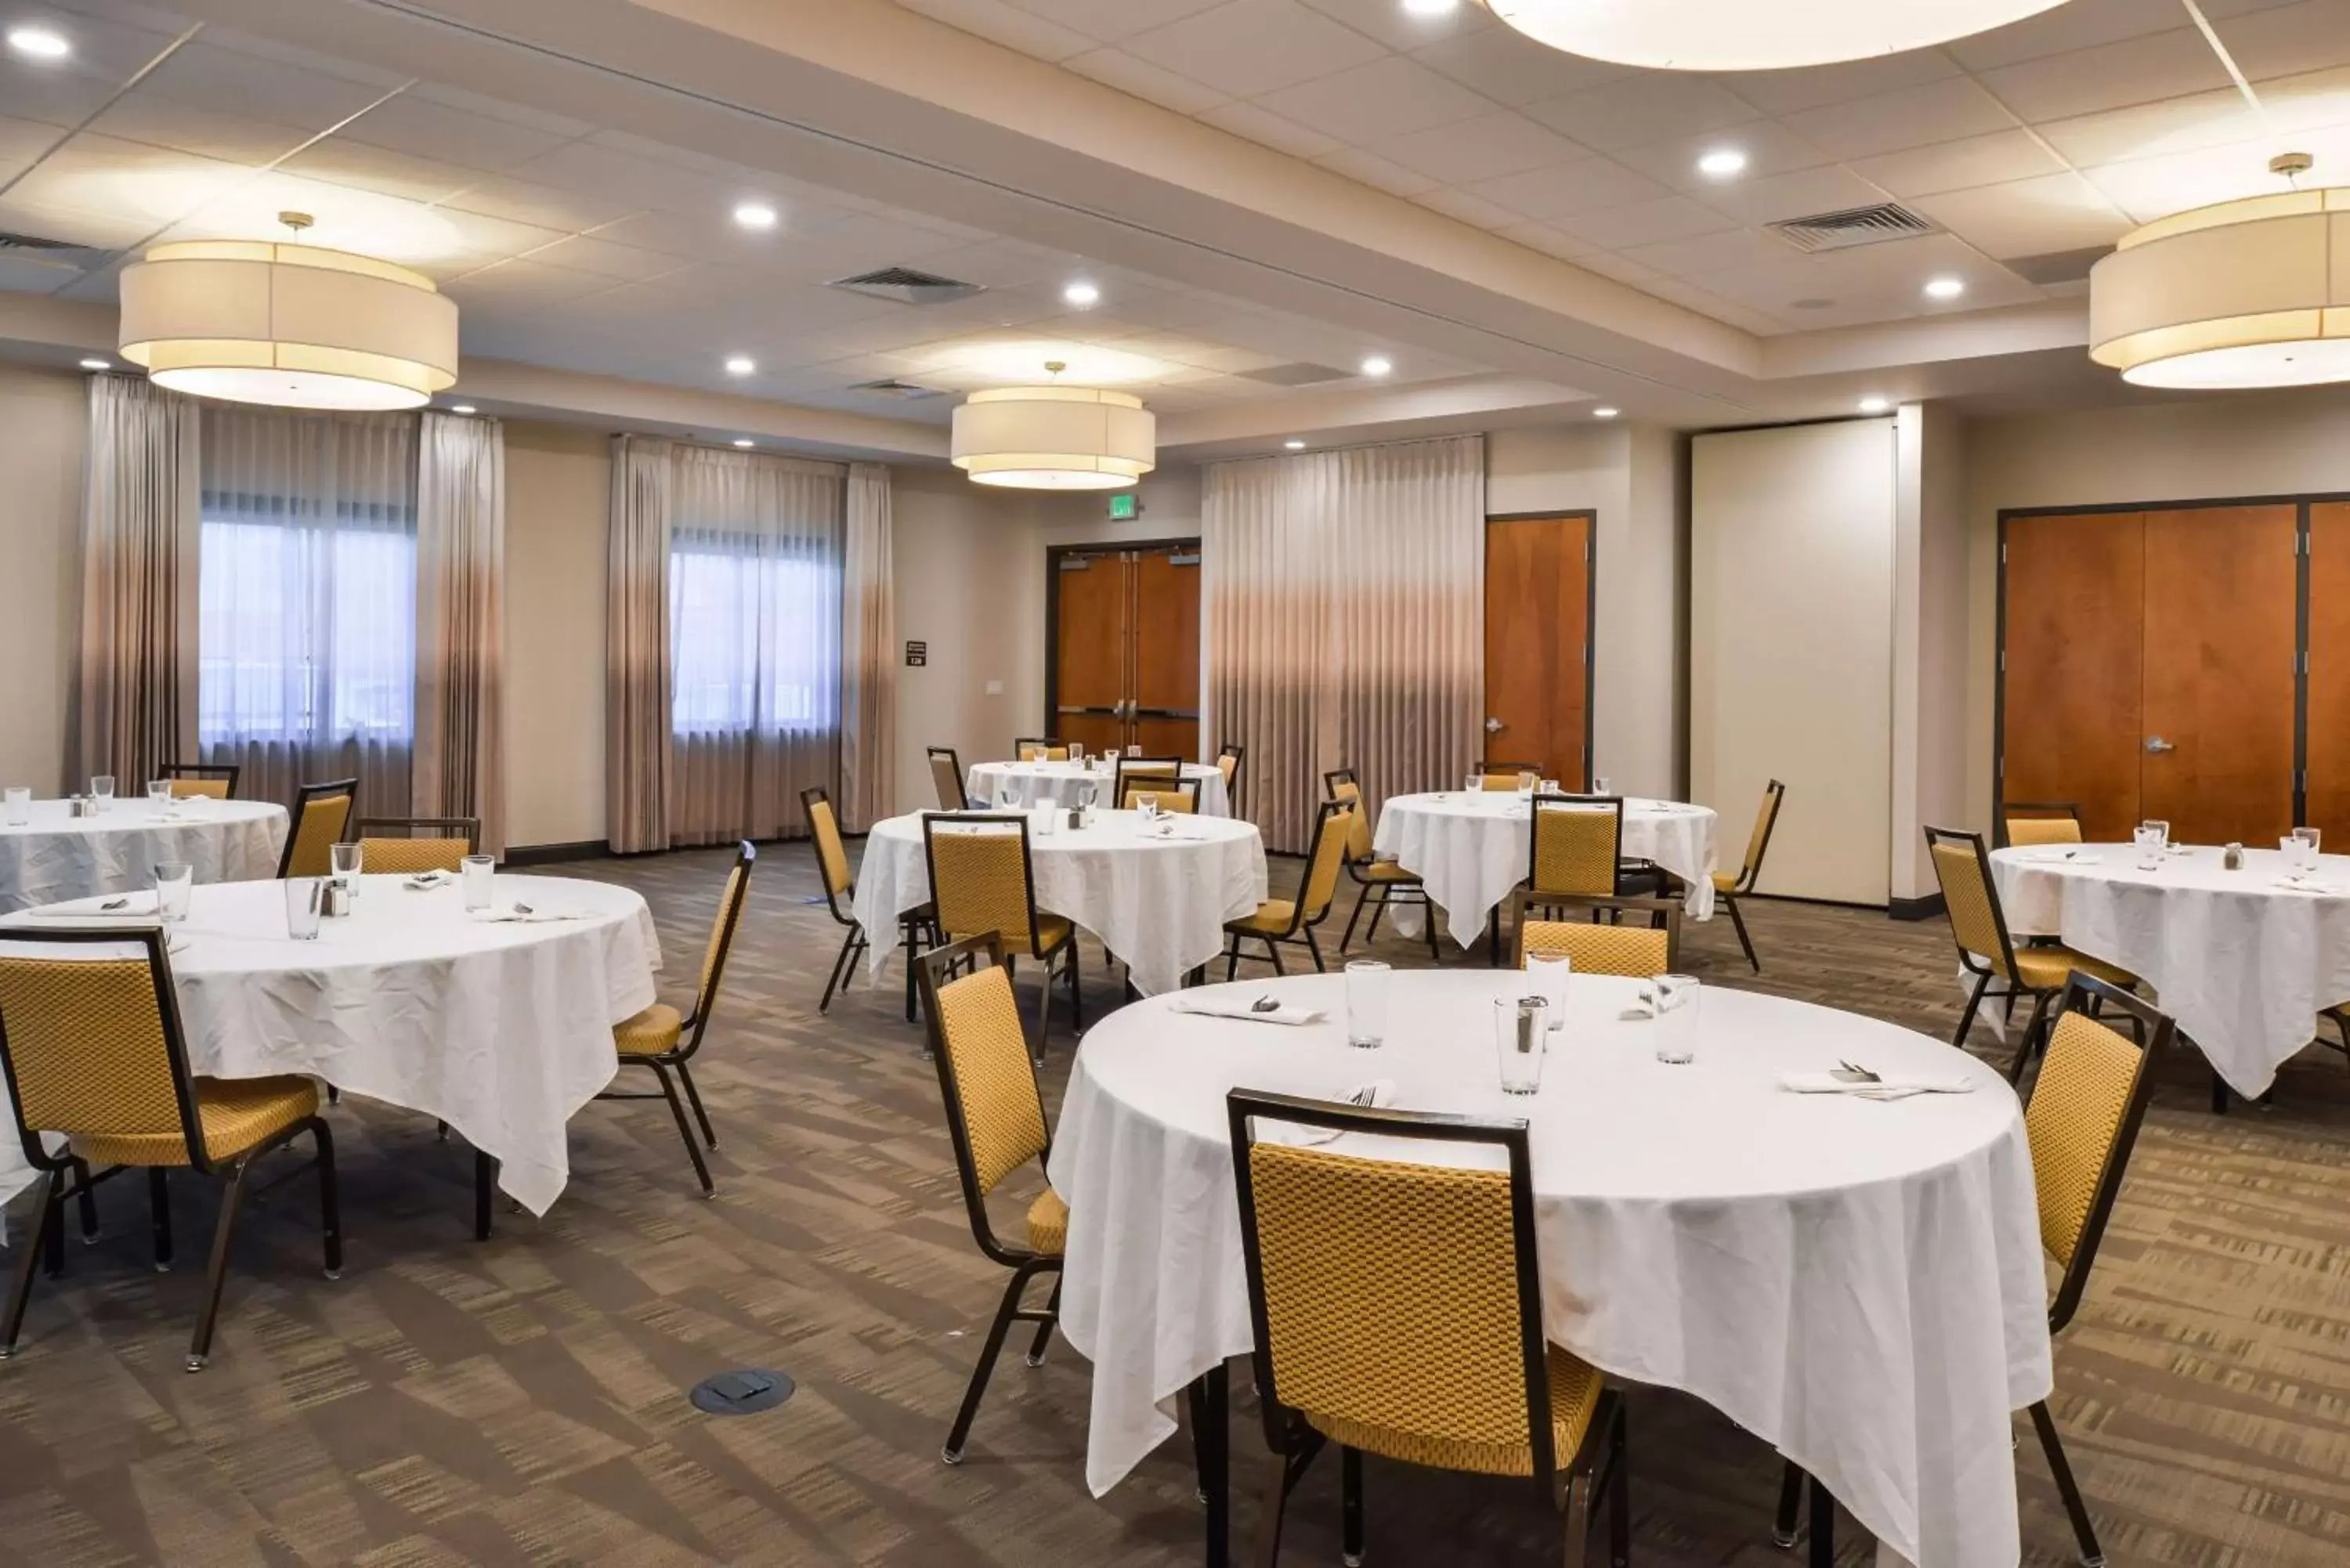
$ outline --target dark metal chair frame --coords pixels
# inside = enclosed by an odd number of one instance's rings
[[[1742,864],[1738,877],[1730,889],[1717,889],[1716,897],[1728,912],[1743,951],[1755,973],[1761,973],[1760,961],[1742,919],[1738,898],[1753,891],[1768,850],[1787,787],[1774,777],[1766,784],[1763,811],[1767,814],[1760,840],[1755,846],[1751,862]]]
[[[346,821],[345,836],[339,843],[355,844],[369,836],[421,836],[415,830],[424,829],[423,837],[463,837],[466,842],[468,854],[479,854],[481,825],[478,817],[419,816],[415,817],[353,817]],[[374,834],[369,831],[380,827],[409,830],[400,834]]]
[[[1649,926],[1664,929],[1668,942],[1665,972],[1677,972],[1680,962],[1683,908],[1678,898],[1623,895],[1610,897],[1544,895],[1521,888],[1511,898],[1511,918],[1514,930],[1512,955],[1512,966],[1523,969],[1525,955],[1525,926],[1528,919],[1549,919],[1551,916],[1536,911],[1588,910],[1595,924],[1608,916],[1619,924],[1624,915],[1642,916]]]
[[[1121,804],[1125,799],[1129,775],[1139,778],[1146,776],[1185,783],[1185,760],[1178,756],[1128,757],[1120,753],[1114,759],[1110,801]]]
[[[717,948],[707,975],[700,981],[692,1012],[685,1017],[678,1046],[653,1054],[619,1054],[621,1066],[637,1065],[653,1072],[660,1092],[606,1089],[595,1096],[600,1100],[666,1099],[706,1199],[715,1194],[714,1182],[702,1151],[704,1144],[713,1150],[719,1142],[691,1075],[690,1063],[702,1045],[748,892],[757,857],[755,846],[748,839],[740,841],[734,867],[742,872],[724,911]],[[699,1142],[677,1092],[681,1084],[700,1129]]]
[[[1133,790],[1158,794],[1181,794],[1187,798],[1195,815],[1199,812],[1201,792],[1205,781],[1200,778],[1179,775],[1171,779],[1162,774],[1143,774],[1135,778],[1127,787]],[[1130,809],[1125,804],[1127,796],[1122,791],[1117,797],[1119,809]]]
[[[2051,1005],[2062,993],[2057,990],[2035,990],[2025,986],[2017,976],[2014,946],[1994,878],[1990,874],[1987,848],[1981,834],[1927,826],[1922,829],[1929,849],[1945,843],[1967,845],[1979,868],[2002,950],[1996,957],[2004,969],[2010,1013],[2019,991],[2033,997],[2033,1008],[2008,1075],[2012,1084],[2020,1084],[2032,1060],[2044,1045]],[[1966,1038],[1992,982],[2002,978],[1997,968],[1984,966],[1957,939],[1954,926],[1951,930],[1963,970],[1976,978],[1951,1043],[1963,1050]]]
[[[1253,1364],[1272,1462],[1256,1562],[1267,1568],[1276,1563],[1286,1502],[1327,1440],[1297,1412],[1283,1404],[1272,1345],[1250,1159],[1257,1118],[1337,1132],[1498,1147],[1507,1154],[1517,1281],[1520,1346],[1534,1484],[1545,1504],[1565,1514],[1568,1564],[1580,1564],[1598,1494],[1607,1499],[1610,1560],[1620,1565],[1627,1559],[1630,1521],[1625,1413],[1620,1397],[1611,1386],[1604,1391],[1579,1452],[1562,1460],[1555,1447],[1543,1311],[1527,1124],[1522,1120],[1484,1120],[1454,1115],[1366,1108],[1236,1088],[1226,1097],[1253,1341]],[[1342,1552],[1346,1563],[1361,1563],[1365,1546],[1361,1452],[1341,1445]]]
[[[1017,762],[1023,748],[1031,746],[1045,748],[1066,749],[1069,742],[1055,737],[1016,737],[1013,742],[1012,757]]]
[[[271,1188],[315,1166],[319,1175],[325,1271],[329,1280],[340,1277],[342,1241],[333,1137],[328,1122],[313,1114],[224,1162],[213,1162],[206,1153],[181,1015],[172,980],[165,933],[153,928],[105,928],[68,930],[27,928],[8,932],[9,941],[62,946],[134,944],[142,948],[155,992],[162,1037],[191,1169],[226,1178],[208,1267],[205,1300],[184,1365],[189,1372],[200,1371],[208,1360],[219,1311],[235,1221],[247,1189],[247,1175],[257,1159],[307,1131],[314,1140],[314,1157],[271,1179]],[[63,1270],[63,1206],[68,1196],[79,1199],[86,1238],[95,1234],[94,1186],[132,1167],[111,1167],[93,1177],[81,1157],[49,1153],[39,1130],[26,1125],[13,1054],[7,1045],[5,1020],[0,1017],[0,1074],[5,1074],[24,1157],[46,1177],[33,1231],[25,1241],[0,1325],[0,1360],[14,1356],[36,1265],[45,1256],[53,1277]],[[156,1267],[167,1271],[173,1257],[165,1167],[146,1167]]]
[[[1546,805],[1601,809],[1612,816],[1614,828],[1612,861],[1616,867],[1613,897],[1624,894],[1622,845],[1625,802],[1622,796],[1561,792],[1537,792],[1530,798],[1528,872],[1526,887],[1539,903],[1545,897],[1565,900],[1596,897],[1587,893],[1544,890],[1539,882],[1539,845],[1544,809]]]
[[[1228,741],[1220,745],[1218,753],[1219,763],[1229,756],[1234,764],[1227,785],[1228,809],[1233,819],[1245,820],[1242,802],[1246,751],[1244,745]]]
[[[356,803],[359,779],[352,778],[302,784],[298,788],[276,874],[278,879],[288,877],[291,859],[300,840],[302,826],[307,812],[317,801],[348,796],[351,803],[346,819],[346,829],[351,818],[357,815]]]
[[[950,802],[942,789],[939,789],[941,808],[949,811],[970,810],[972,805],[965,782],[967,778],[955,750],[951,747],[930,746],[926,748],[926,757],[931,772],[934,789],[941,784],[936,766],[940,758],[943,756],[953,772],[955,783],[955,797]]]
[[[242,770],[241,764],[172,763],[161,764],[155,776],[166,780],[182,779],[226,782],[228,797],[235,798]]]
[[[830,916],[847,929],[842,947],[832,966],[819,1004],[819,1014],[826,1012],[837,992],[845,992],[854,973],[856,961],[868,950],[868,938],[852,909],[844,911],[839,897],[824,877],[818,848],[818,870]],[[931,906],[925,904],[899,915],[899,924],[906,953],[906,1017],[909,1022],[915,1020],[917,994],[912,968],[923,943],[936,941]],[[819,801],[832,805],[827,791],[818,786],[800,791],[804,816],[813,822],[813,805]],[[854,877],[843,891],[854,900]],[[837,809],[834,813],[835,832],[839,832]]]
[[[1242,931],[1226,925],[1227,983],[1237,978],[1237,967],[1245,957],[1251,961],[1259,961],[1241,951],[1240,945],[1243,939],[1262,942],[1266,949],[1263,961],[1268,961],[1277,975],[1287,973],[1278,952],[1282,945],[1305,945],[1317,972],[1326,972],[1326,964],[1314,929],[1328,919],[1336,903],[1335,888],[1329,903],[1319,915],[1308,918],[1305,911],[1308,890],[1325,835],[1337,830],[1336,819],[1349,810],[1342,802],[1327,801],[1319,804],[1315,832],[1311,839],[1302,879],[1294,901],[1290,925],[1278,935],[1253,930]]]
[[[1342,958],[1348,951],[1357,926],[1367,906],[1372,918],[1365,932],[1367,946],[1376,940],[1378,923],[1400,892],[1403,903],[1422,905],[1425,914],[1425,933],[1433,962],[1441,965],[1442,956],[1437,928],[1439,909],[1427,895],[1424,880],[1411,873],[1409,880],[1372,879],[1364,876],[1370,864],[1349,856],[1346,861],[1347,875],[1361,889],[1342,936],[1338,951]],[[1365,809],[1359,781],[1351,767],[1338,767],[1323,774],[1326,801],[1338,801],[1337,787],[1342,783],[1355,786],[1357,810]]]
[[[1047,950],[1042,947],[1029,823],[1026,814],[964,814],[954,817],[955,831],[965,831],[964,825],[1013,828],[1018,833],[1028,919],[1026,955],[1035,957],[1044,967],[1045,980],[1039,996],[1036,1034],[1031,1056],[1041,1064],[1049,1036],[1054,960],[1059,956],[1068,989],[1073,1029],[1082,1033],[1084,1020],[1076,926],[1071,920],[1068,936]],[[937,817],[926,815],[922,819],[925,870],[932,893],[931,909],[940,910],[937,866],[933,845]],[[1016,980],[1020,954],[1007,954],[1003,959],[1008,979]],[[934,914],[937,933],[942,940],[947,936],[942,917]]]
[[[1030,1366],[1042,1366],[1057,1314],[1062,1259],[1006,1242],[995,1234],[984,1195],[981,1192],[965,1116],[962,1089],[944,1037],[937,1000],[939,992],[961,971],[977,972],[979,955],[985,954],[991,966],[1005,968],[1008,985],[1013,971],[996,933],[985,933],[932,950],[920,959],[918,968],[929,1046],[939,1077],[968,1219],[979,1249],[990,1259],[1012,1271],[941,1458],[949,1464],[961,1464],[971,1429],[1008,1330],[1014,1321],[1038,1324],[1026,1361]],[[1038,1310],[1023,1304],[1030,1280],[1053,1275],[1055,1286],[1045,1306]],[[1045,1147],[1039,1160],[1049,1160],[1052,1125],[1045,1119]],[[1039,1094],[1040,1120],[1045,1109]]]

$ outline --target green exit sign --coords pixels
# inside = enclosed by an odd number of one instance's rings
[[[1108,517],[1114,521],[1124,521],[1134,520],[1139,516],[1140,510],[1139,496],[1130,491],[1112,494],[1108,498]]]

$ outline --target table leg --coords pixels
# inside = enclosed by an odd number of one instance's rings
[[[1205,1568],[1230,1568],[1230,1504],[1229,1377],[1227,1365],[1222,1362],[1191,1384],[1187,1389],[1200,1488],[1205,1499]]]
[[[491,1238],[493,1231],[493,1208],[500,1163],[495,1157],[477,1149],[474,1158],[474,1217],[476,1240],[485,1241]]]
[[[1502,925],[1499,905],[1490,913],[1487,928],[1487,936],[1489,965],[1493,968],[1503,968],[1502,945]]]
[[[1834,1568],[1835,1553],[1835,1500],[1815,1476],[1809,1479],[1810,1502],[1810,1530],[1809,1560],[1810,1568]]]

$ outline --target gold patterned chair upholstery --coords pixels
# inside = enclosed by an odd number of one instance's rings
[[[813,786],[800,793],[828,909],[835,921],[846,929],[842,948],[833,965],[819,1002],[819,1013],[826,1012],[837,991],[846,990],[858,959],[868,951],[868,938],[853,912],[854,883],[836,808],[824,789]],[[909,1023],[915,1018],[916,991],[913,966],[922,946],[933,938],[933,907],[927,902],[899,916],[899,936],[906,950],[905,1011]]]
[[[1742,950],[1755,973],[1761,972],[1759,960],[1743,922],[1739,898],[1753,890],[1783,801],[1786,785],[1773,778],[1768,781],[1741,867],[1733,872],[1715,871],[1712,877],[1716,896],[1728,911]]]
[[[1539,793],[1531,801],[1530,863],[1528,887],[1538,905],[1548,900],[1612,898],[1619,893],[1623,805],[1621,797]]]
[[[686,1014],[669,1003],[656,1002],[614,1026],[614,1041],[621,1066],[646,1069],[656,1078],[659,1092],[605,1090],[597,1098],[617,1100],[663,1098],[667,1101],[705,1198],[714,1195],[714,1182],[702,1151],[703,1145],[715,1149],[718,1140],[691,1074],[690,1063],[703,1043],[729,953],[747,897],[749,878],[757,858],[755,846],[748,840],[739,842],[736,858],[728,874],[707,940],[692,1011]],[[678,1095],[681,1085],[701,1131],[699,1142]]]
[[[1427,940],[1432,961],[1441,963],[1436,909],[1428,898],[1423,879],[1392,859],[1380,859],[1375,850],[1373,826],[1353,769],[1342,767],[1324,774],[1326,799],[1350,807],[1355,815],[1348,832],[1345,869],[1360,890],[1341,940],[1339,953],[1346,954],[1367,906],[1372,918],[1365,933],[1367,943],[1375,941],[1379,922],[1394,902],[1423,906]]]
[[[0,1331],[0,1359],[14,1355],[38,1260],[46,1250],[56,1271],[65,1199],[82,1198],[88,1227],[89,1186],[127,1168],[146,1169],[158,1267],[169,1267],[172,1254],[165,1172],[177,1168],[226,1178],[202,1311],[185,1362],[188,1371],[200,1371],[209,1359],[235,1222],[255,1159],[307,1132],[313,1139],[320,1188],[325,1266],[330,1279],[342,1268],[339,1216],[331,1132],[319,1115],[319,1086],[302,1075],[230,1080],[198,1077],[192,1073],[162,932],[150,928],[94,928],[70,930],[25,929],[6,933],[15,954],[0,958],[0,1064],[13,1091],[17,1134],[26,1160],[46,1176],[35,1228],[19,1252]],[[50,1153],[43,1135],[64,1135],[68,1152]],[[91,1164],[113,1168],[93,1179]]]
[[[2006,845],[2018,847],[2080,844],[2085,840],[2076,804],[2066,802],[2003,802],[2002,823]]]
[[[956,941],[923,956],[919,966],[928,1037],[941,1088],[966,1211],[975,1241],[985,1256],[1013,1271],[941,1456],[948,1464],[962,1463],[969,1433],[1009,1327],[1015,1321],[1039,1325],[1026,1359],[1031,1366],[1042,1365],[1055,1317],[1069,1210],[1047,1184],[1025,1210],[1025,1246],[1001,1240],[994,1230],[986,1200],[1008,1176],[1034,1165],[1041,1176],[1051,1146],[1044,1108],[1001,940],[990,933]],[[1030,1281],[1045,1274],[1056,1278],[1052,1297],[1041,1310],[1023,1304]]]
[[[969,809],[971,803],[965,790],[965,776],[954,748],[931,746],[925,750],[941,810],[954,812]]]
[[[1259,942],[1276,974],[1285,972],[1279,952],[1280,946],[1304,944],[1318,972],[1327,970],[1314,930],[1327,917],[1333,904],[1355,818],[1359,815],[1353,806],[1333,800],[1321,805],[1302,886],[1297,898],[1263,901],[1253,914],[1225,922],[1228,982],[1236,977],[1243,940]]]
[[[1534,763],[1489,760],[1479,763],[1480,785],[1482,790],[1494,793],[1513,792],[1519,789],[1522,781],[1530,774],[1539,783],[1541,772],[1539,765]]]
[[[1069,761],[1070,753],[1066,744],[1049,738],[1021,738],[1014,741],[1014,753],[1016,760],[1022,763],[1052,762],[1056,763]]]
[[[1130,757],[1120,755],[1113,757],[1111,801],[1120,803],[1121,809],[1132,809],[1125,805],[1138,789],[1174,791],[1191,783],[1196,809],[1197,783],[1184,778],[1184,760],[1179,757]]]
[[[1056,969],[1067,986],[1074,1030],[1082,1031],[1084,1021],[1077,942],[1073,921],[1039,909],[1036,902],[1026,814],[1015,813],[923,818],[925,856],[939,936],[951,945],[975,937],[996,936],[1004,952],[1007,980],[1022,957],[1035,959],[1043,967],[1035,1045],[1035,1059],[1042,1061],[1049,1033],[1052,987]]]
[[[1119,809],[1139,810],[1145,801],[1151,802],[1159,812],[1180,815],[1196,815],[1198,811],[1198,795],[1203,781],[1194,777],[1172,778],[1147,774],[1124,780]]]
[[[173,800],[199,797],[224,800],[234,798],[242,767],[234,764],[168,763],[159,769],[158,777],[170,783]]]
[[[1514,963],[1523,970],[1530,955],[1565,956],[1576,973],[1648,978],[1679,971],[1682,910],[1679,899],[1629,896],[1562,900],[1521,890],[1513,898],[1513,920],[1517,933]],[[1589,911],[1591,920],[1534,918],[1530,909],[1538,904],[1552,910]],[[1617,923],[1627,915],[1639,917],[1637,924]]]
[[[356,778],[300,785],[277,874],[278,878],[324,877],[331,873],[331,846],[343,840],[344,832],[354,813],[358,782]]]
[[[1226,790],[1227,808],[1233,819],[1245,819],[1242,803],[1242,774],[1244,767],[1245,747],[1229,741],[1220,746],[1216,764]]]
[[[1426,1467],[1534,1480],[1545,1502],[1565,1513],[1566,1563],[1581,1564],[1599,1492],[1607,1495],[1611,1560],[1626,1562],[1629,1526],[1624,1408],[1597,1369],[1544,1341],[1527,1124],[1355,1107],[1235,1089],[1226,1098],[1253,1334],[1255,1380],[1275,1466],[1255,1562],[1276,1564],[1286,1501],[1325,1445],[1340,1447],[1344,1560],[1364,1558],[1363,1453]],[[1463,1168],[1448,1159],[1419,1163],[1397,1154],[1370,1158],[1265,1138],[1265,1124],[1367,1134],[1438,1149],[1476,1145],[1506,1157],[1504,1168]]]
[[[476,817],[431,817],[383,818],[358,818],[350,826],[361,849],[362,873],[411,875],[432,871],[461,872],[463,858],[478,852],[481,822]]]
[[[1961,1049],[1982,1001],[1994,981],[2005,982],[2010,1008],[2018,994],[2033,998],[2032,1012],[2009,1075],[2018,1084],[2043,1040],[2047,1011],[2076,972],[2121,989],[2135,989],[2137,978],[2113,965],[2060,945],[2014,947],[1991,877],[1985,844],[1980,835],[1927,826],[1923,831],[1963,968],[1977,978],[1952,1041]]]

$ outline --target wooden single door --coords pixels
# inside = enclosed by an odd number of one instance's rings
[[[1148,755],[1199,756],[1200,557],[1196,542],[1180,542],[1139,548],[1067,551],[1054,557],[1055,669],[1047,732],[1094,752],[1139,744]]]
[[[1544,774],[1576,790],[1588,784],[1593,516],[1586,514],[1492,519],[1486,527],[1485,702],[1483,754],[1491,758],[1539,764]]]
[[[1200,556],[1196,546],[1188,545],[1137,552],[1132,562],[1133,647],[1131,692],[1132,740],[1148,755],[1196,758],[1200,755],[1199,709],[1201,661],[1201,620]]]
[[[2307,683],[2303,818],[2322,830],[2322,847],[2333,853],[2350,853],[2350,503],[2313,504],[2309,515]]]
[[[2293,826],[2298,597],[2298,507],[2284,504],[2148,513],[2145,519],[2145,630],[2141,815],[2168,821],[2175,838],[2189,843],[2272,844]]]
[[[2002,654],[2002,800],[2074,803],[2089,841],[2126,841],[2140,813],[2145,593],[2145,518],[2137,513],[2013,517],[2005,526],[2005,639]]]
[[[1090,753],[1106,751],[1124,744],[1128,605],[1132,595],[1128,566],[1120,554],[1062,556],[1055,564],[1055,712],[1046,724],[1046,732],[1061,740],[1083,744]]]

